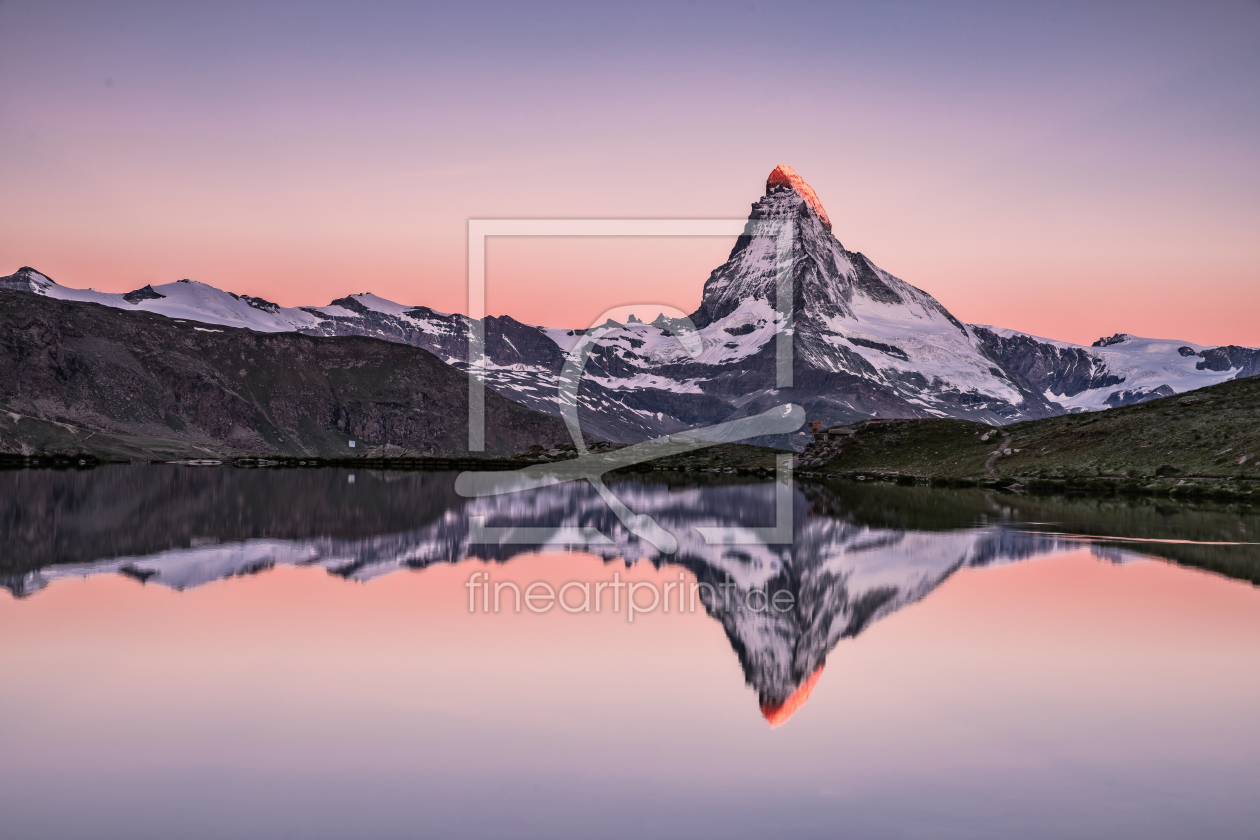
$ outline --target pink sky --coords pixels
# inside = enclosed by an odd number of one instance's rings
[[[789,163],[818,191],[842,244],[935,296],[960,318],[1086,343],[1118,331],[1210,343],[1260,344],[1260,62],[1260,5],[1216,1],[1192,7],[1145,3],[1057,9],[966,3],[945,7],[865,4],[819,8],[644,7],[634,20],[606,11],[561,7],[528,15],[503,7],[457,10],[264,6],[214,9],[9,3],[0,7],[0,272],[31,264],[65,285],[121,291],[187,277],[287,304],[319,305],[360,290],[445,311],[465,309],[465,229],[469,217],[744,217],[774,165]],[[491,245],[489,310],[531,323],[579,327],[612,305],[644,300],[694,310],[706,275],[726,257],[727,241],[502,242]],[[791,50],[766,42],[767,28],[793,31]]]

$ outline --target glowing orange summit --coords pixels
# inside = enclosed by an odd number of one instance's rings
[[[807,701],[820,676],[824,666],[820,664],[816,670],[784,701],[780,703],[762,703],[761,712],[772,728],[776,728],[786,723]]]
[[[810,206],[815,212],[828,230],[832,229],[831,222],[815,192],[789,165],[778,165],[767,178],[767,188],[778,186],[785,186],[795,190]]]

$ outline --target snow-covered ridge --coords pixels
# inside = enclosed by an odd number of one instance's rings
[[[973,329],[1006,365],[1016,369],[1044,391],[1046,398],[1072,411],[1098,410],[1188,391],[1260,373],[1260,349],[1233,346],[1215,347],[1184,341],[1148,338],[1120,333],[1085,346],[990,326],[973,325]]]
[[[54,299],[94,303],[114,308],[150,312],[176,319],[269,332],[316,331],[332,319],[360,318],[363,310],[419,323],[413,314],[419,311],[449,317],[420,307],[401,305],[369,293],[360,293],[341,300],[357,302],[359,307],[351,309],[338,300],[324,306],[283,307],[261,298],[228,292],[207,284],[187,279],[155,286],[148,285],[129,293],[109,293],[63,286],[34,269],[24,267],[11,276],[0,278],[0,287],[25,291]]]
[[[25,267],[9,277],[0,279],[4,288],[16,288],[54,299],[95,303],[114,308],[152,312],[172,318],[226,326],[241,327],[261,332],[287,332],[315,327],[322,318],[307,308],[281,307],[259,298],[237,295],[197,281],[185,280],[154,286],[147,286],[126,294],[100,292],[90,289],[82,290],[62,286],[35,270]]]

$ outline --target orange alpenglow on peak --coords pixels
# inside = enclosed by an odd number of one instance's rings
[[[821,202],[814,191],[789,165],[779,165],[772,172],[767,180],[767,189],[776,186],[786,186],[796,191],[814,211],[828,230],[832,229],[831,223]]]
[[[766,703],[761,705],[761,712],[772,728],[776,728],[784,724],[805,704],[813,690],[823,670],[823,665],[819,665],[817,669],[782,703]]]

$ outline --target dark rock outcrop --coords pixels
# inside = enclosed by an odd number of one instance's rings
[[[1196,363],[1197,370],[1226,371],[1237,368],[1243,371],[1250,369],[1254,370],[1260,357],[1260,350],[1233,345],[1227,345],[1208,349],[1195,354],[1202,357],[1203,361]],[[1239,379],[1255,373],[1245,374],[1240,372]]]
[[[142,288],[127,293],[123,295],[124,300],[133,304],[138,303],[142,300],[157,299],[163,299],[165,296],[155,291],[151,285],[147,285]]]
[[[1103,337],[1095,341],[1091,346],[1096,347],[1107,347],[1122,343],[1132,337],[1128,334],[1121,333],[1117,333],[1109,337]]]
[[[1021,334],[1006,337],[984,327],[973,326],[972,331],[1005,367],[1018,373],[1043,392],[1066,396],[1073,396],[1087,390],[1121,384],[1125,378],[1110,373],[1100,361],[1082,348],[1064,348]],[[1094,346],[1107,346],[1119,342],[1105,338],[1106,345],[1095,342]]]

